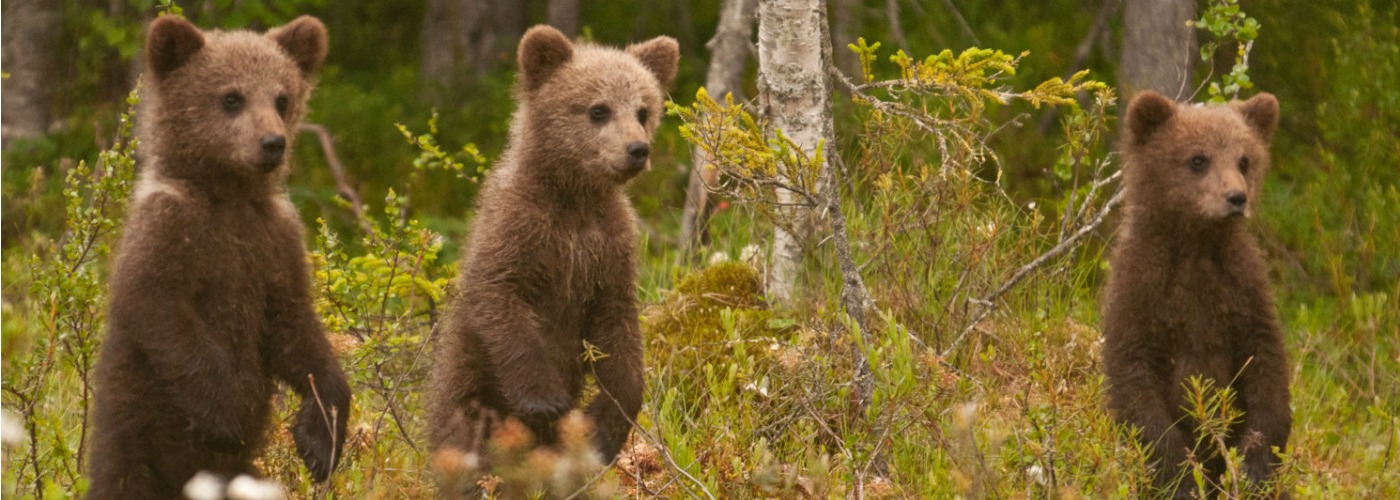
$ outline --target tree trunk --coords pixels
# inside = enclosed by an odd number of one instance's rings
[[[867,356],[860,345],[871,346],[871,340],[869,318],[878,315],[878,309],[870,296],[852,252],[848,227],[841,199],[841,186],[840,173],[829,159],[837,157],[831,102],[828,98],[820,120],[827,126],[823,137],[824,155],[828,160],[822,164],[820,187],[823,191],[824,209],[832,221],[832,244],[836,253],[842,282],[840,298],[844,312],[853,320],[860,331],[852,333],[861,337],[861,343],[853,343],[851,350],[855,371],[853,382],[855,386],[852,415],[862,416],[873,400],[874,379]],[[822,59],[828,71],[823,81],[827,88],[824,95],[831,96],[830,82],[833,58],[833,45],[825,15],[821,20],[822,34]],[[877,470],[885,470],[884,458],[877,455],[872,462]]]
[[[476,51],[474,56],[475,68],[474,77],[480,78],[502,65],[514,62],[516,44],[526,29],[528,1],[524,0],[475,0],[486,4],[486,17],[479,21],[481,36],[475,45]]]
[[[42,135],[47,131],[51,120],[52,90],[56,84],[54,59],[61,30],[62,18],[59,9],[59,2],[52,0],[6,0],[3,6],[3,52],[4,70],[9,76],[3,80],[2,98],[3,102],[3,141],[6,145],[11,138],[30,138]]]
[[[470,40],[479,32],[484,10],[484,0],[427,0],[423,23],[421,30],[422,52],[420,63],[420,76],[428,101],[443,106],[447,97],[467,79],[473,53]]]
[[[817,206],[832,222],[832,244],[839,262],[842,286],[840,299],[843,310],[855,323],[864,342],[851,345],[854,368],[853,415],[863,415],[873,396],[873,381],[868,360],[859,344],[870,345],[869,319],[876,310],[854,259],[841,201],[838,174],[830,159],[836,157],[830,81],[832,72],[832,47],[824,0],[762,0],[759,7],[759,86],[761,107],[771,127],[782,132],[809,157],[816,156],[818,147],[823,147],[817,192],[812,194]],[[791,304],[797,276],[801,269],[803,255],[800,242],[809,235],[790,233],[780,224],[776,227],[773,270],[769,282],[769,293],[777,299]],[[788,226],[799,231],[810,231],[809,214],[803,209],[778,208],[787,215]],[[799,201],[800,195],[778,189],[778,202],[784,205]]]
[[[560,31],[570,38],[574,38],[578,35],[580,27],[580,0],[548,0],[547,7],[547,23]]]
[[[1124,30],[1122,66],[1120,72],[1120,86],[1125,99],[1141,90],[1153,90],[1179,100],[1188,98],[1191,91],[1192,69],[1199,58],[1194,28],[1188,27],[1185,22],[1197,18],[1197,8],[1195,0],[1127,0],[1124,10]]]
[[[705,87],[712,97],[723,102],[725,94],[732,94],[736,102],[744,101],[743,79],[750,53],[753,32],[755,0],[725,0],[721,9],[720,20],[714,36],[706,45],[712,55],[709,65]],[[708,167],[709,162],[701,148],[695,147],[692,151],[690,177],[681,221],[682,259],[692,258],[699,245],[706,244],[707,236],[705,227],[710,211],[707,186],[715,186],[717,171]]]
[[[832,125],[830,117],[831,98],[828,69],[829,61],[823,58],[826,6],[824,0],[763,0],[758,7],[759,28],[758,33],[760,108],[770,127],[781,131],[809,156],[815,155],[818,144],[831,133]],[[773,254],[768,286],[769,294],[778,302],[791,305],[803,260],[802,242],[805,235],[789,232],[807,233],[810,213],[789,206],[799,201],[795,195],[785,189],[778,189],[779,212],[786,224],[776,224]]]
[[[480,78],[505,63],[511,61],[515,43],[524,31],[527,11],[525,0],[427,0],[421,33],[422,49],[420,72],[425,93],[429,101],[438,105],[451,105],[453,99],[458,98],[462,86]]]

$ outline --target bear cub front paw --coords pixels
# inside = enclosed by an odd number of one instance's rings
[[[337,411],[333,419],[329,412],[334,406],[326,405],[326,414],[322,412],[321,406],[312,401],[303,403],[299,409],[292,432],[298,454],[316,482],[323,482],[327,480],[340,457],[346,428],[344,410]],[[333,433],[330,424],[335,426]]]

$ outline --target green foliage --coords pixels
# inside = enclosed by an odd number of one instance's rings
[[[174,0],[157,0],[157,10],[160,15],[172,15],[183,16],[183,9],[175,4]]]
[[[121,116],[116,146],[101,153],[95,168],[82,161],[67,172],[64,182],[65,232],[61,238],[38,245],[27,263],[30,301],[23,309],[7,313],[7,323],[17,312],[33,330],[28,337],[33,344],[13,355],[17,347],[8,333],[3,384],[6,407],[17,409],[27,428],[29,449],[27,454],[7,457],[6,484],[24,485],[26,494],[37,496],[66,491],[80,496],[86,485],[80,475],[89,431],[87,424],[93,381],[93,368],[104,322],[106,305],[105,266],[136,178],[133,121],[139,93],[136,89],[127,98],[128,111]]]
[[[416,170],[430,170],[439,169],[454,172],[460,178],[468,180],[473,183],[477,183],[481,175],[485,173],[487,161],[475,144],[466,143],[458,153],[449,154],[439,146],[435,137],[438,133],[438,114],[435,108],[428,122],[429,132],[421,135],[415,135],[403,124],[394,124],[409,144],[421,149],[420,155],[412,162]],[[475,173],[467,173],[465,161],[475,164]]]
[[[437,261],[444,241],[441,236],[420,227],[418,221],[404,217],[403,200],[391,189],[386,197],[382,220],[376,217],[366,221],[367,230],[357,248],[346,247],[323,220],[318,221],[319,229],[310,258],[314,267],[315,304],[352,383],[355,394],[355,413],[350,418],[350,428],[355,432],[341,462],[343,469],[388,462],[421,463],[426,457],[420,439],[424,432],[419,428],[427,368],[431,363],[431,338],[454,268]],[[406,472],[402,474],[371,475],[367,481],[343,483],[336,491],[356,497],[405,480],[427,489],[430,477]],[[278,476],[285,484],[298,484],[304,480],[293,458]]]
[[[1021,59],[993,50],[948,51],[917,61],[901,51],[889,60],[900,78],[873,82],[877,46],[861,40],[851,46],[863,63],[866,83],[851,86],[856,124],[852,148],[840,159],[851,193],[843,202],[858,260],[884,315],[866,342],[834,332],[860,329],[833,309],[838,285],[830,282],[809,307],[775,312],[769,323],[794,326],[772,332],[745,326],[741,309],[722,309],[719,323],[668,311],[696,312],[673,297],[655,317],[680,319],[647,323],[651,337],[668,341],[652,347],[663,387],[651,400],[662,402],[653,417],[678,465],[719,495],[849,495],[857,484],[870,496],[1004,496],[1028,487],[1096,493],[1143,491],[1140,458],[1111,447],[1116,427],[1097,405],[1097,382],[1073,396],[1055,397],[1060,380],[1097,381],[1095,366],[1058,353],[1058,347],[1030,345],[1017,327],[981,323],[971,346],[956,350],[954,336],[985,307],[998,306],[981,300],[1014,270],[1088,220],[1110,196],[1112,162],[1094,152],[1103,141],[1115,97],[1104,84],[1085,80],[1086,73],[1048,80],[1025,92],[1006,85]],[[751,202],[772,203],[775,188],[816,192],[818,161],[802,156],[780,131],[765,135],[765,125],[732,102],[717,103],[702,89],[691,106],[670,105],[671,114],[682,119],[681,134],[710,156],[721,172],[718,191]],[[996,128],[986,110],[1016,101],[1032,105],[1068,104],[1062,170],[1072,184],[1060,224],[1011,204],[999,185],[976,175],[996,158],[985,140]],[[1076,283],[1094,270],[1092,262],[1070,263],[1031,285],[1023,297],[1078,295]],[[854,346],[868,359],[875,380],[873,401],[861,414],[850,413],[855,367],[846,353]],[[1003,324],[1067,314],[1051,304],[1022,311],[1014,297]],[[1056,338],[1070,337],[1083,357],[1095,332],[1071,322],[1052,326]],[[709,281],[713,268],[679,281],[676,291]],[[1082,110],[1072,98],[1081,91],[1095,94],[1094,108]],[[808,268],[832,267],[831,255],[817,250]],[[731,435],[759,435],[752,448],[729,443]],[[1033,394],[1037,401],[1004,401],[1001,394]],[[1097,445],[1077,439],[1088,432],[1110,439]],[[703,346],[697,351],[672,347],[680,337],[682,345]],[[1086,460],[1109,468],[1082,466]]]
[[[1235,43],[1234,62],[1229,72],[1221,76],[1221,82],[1209,82],[1208,92],[1211,102],[1224,102],[1237,97],[1241,90],[1253,88],[1253,83],[1248,75],[1249,63],[1249,54],[1258,35],[1260,27],[1259,22],[1241,11],[1238,0],[1213,0],[1208,3],[1200,19],[1188,23],[1189,25],[1208,32],[1212,36],[1201,44],[1201,61],[1213,61],[1217,51],[1223,44]]]

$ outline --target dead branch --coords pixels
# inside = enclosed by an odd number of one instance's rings
[[[909,46],[901,25],[898,0],[887,0],[885,11],[888,23],[890,24],[891,34],[898,46],[906,52],[909,52]]]
[[[971,40],[974,46],[981,46],[982,44],[955,4],[950,0],[943,0],[943,2],[951,13],[961,29]],[[1107,0],[1111,2],[1116,0]]]
[[[1107,28],[1110,21],[1118,10],[1122,0],[1104,0],[1092,26],[1077,46],[1074,58],[1069,66],[1069,70],[1065,72],[1063,78],[1067,80],[1075,73],[1081,70],[1087,62],[1088,57],[1092,54],[1093,43],[1103,32]],[[1047,134],[1055,119],[1058,115],[1058,107],[1050,107],[1042,116],[1038,128],[1041,135]]]
[[[302,123],[298,125],[298,132],[311,132],[317,136],[328,166],[333,174],[336,183],[338,196],[347,201],[357,222],[367,235],[372,232],[370,222],[364,212],[364,205],[337,154],[332,137],[327,128],[321,125],[312,123]]]
[[[1084,239],[1104,222],[1111,211],[1121,203],[1123,192],[1120,188],[1094,217],[1070,236],[1062,240],[1055,246],[1020,268],[1005,282],[994,291],[981,299],[968,299],[968,302],[981,305],[981,310],[964,329],[940,355],[947,358],[960,344],[996,307],[996,301],[1025,278],[1051,260],[1079,245]],[[1100,182],[1108,182],[1121,176],[1121,170]]]

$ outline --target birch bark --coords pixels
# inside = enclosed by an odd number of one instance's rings
[[[1197,17],[1197,9],[1195,0],[1127,0],[1124,10],[1124,30],[1122,63],[1120,74],[1125,101],[1136,92],[1150,89],[1179,100],[1188,98],[1191,91],[1192,68],[1199,59],[1195,33],[1193,28],[1186,26],[1186,22]]]
[[[760,110],[772,129],[780,130],[809,156],[814,156],[823,139],[832,136],[831,95],[829,84],[829,57],[823,58],[826,35],[825,2],[821,0],[762,0],[758,7],[759,26],[758,30],[759,68],[758,82]],[[801,201],[796,194],[784,189],[777,189],[780,216],[787,224],[776,224],[772,260],[767,291],[778,302],[791,305],[803,261],[802,241],[807,227],[808,210],[792,207]],[[825,171],[828,165],[816,166]]]

